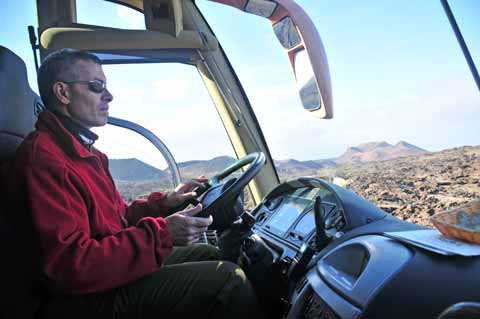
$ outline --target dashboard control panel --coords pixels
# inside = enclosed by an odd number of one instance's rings
[[[316,187],[300,187],[274,197],[266,199],[255,211],[256,222],[254,228],[264,234],[298,248],[312,239],[316,229],[315,225],[314,204],[316,197],[320,196],[322,199],[321,214],[325,223],[324,227],[327,235],[332,238],[336,236],[345,228],[346,224],[342,204],[336,197],[334,192],[326,187]]]

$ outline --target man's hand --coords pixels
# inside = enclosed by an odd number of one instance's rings
[[[203,209],[202,205],[198,203],[195,207],[181,211],[166,217],[167,226],[169,229],[173,245],[178,246],[185,246],[197,242],[201,235],[206,231],[208,227],[213,221],[212,216],[207,217],[209,218],[193,217]]]
[[[180,206],[188,200],[192,199],[197,197],[197,194],[194,192],[192,190],[199,186],[202,186],[202,183],[208,182],[208,180],[205,176],[201,176],[186,183],[183,183],[177,186],[173,191],[168,193],[166,199],[168,208],[173,209]]]

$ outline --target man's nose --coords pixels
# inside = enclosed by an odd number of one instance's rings
[[[105,89],[103,93],[102,99],[107,102],[111,102],[113,100],[113,96],[109,91],[108,89]]]

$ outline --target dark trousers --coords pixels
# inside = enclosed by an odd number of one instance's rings
[[[199,244],[174,249],[161,270],[137,281],[108,292],[85,295],[69,296],[63,296],[54,298],[44,305],[41,310],[41,318],[113,318],[117,319],[182,318],[261,318],[255,295],[251,286],[241,269],[233,263],[218,261],[219,257],[218,252],[213,246]]]

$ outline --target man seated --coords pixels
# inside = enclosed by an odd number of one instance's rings
[[[199,183],[207,180],[202,178],[181,185],[169,193],[156,192],[149,195],[148,200],[136,201],[129,205],[124,202],[117,190],[108,168],[108,157],[93,147],[97,136],[89,129],[107,124],[109,105],[113,97],[106,87],[106,79],[99,59],[91,53],[67,49],[52,53],[46,58],[38,72],[39,91],[47,108],[40,115],[34,132],[28,136],[17,151],[16,170],[22,181],[42,257],[42,272],[49,294],[48,300],[41,308],[41,316],[47,318],[184,318],[192,316],[199,318],[224,318],[259,317],[257,302],[251,286],[241,269],[231,263],[219,261],[219,254],[213,246],[194,244],[212,222],[212,217],[206,218],[194,217],[202,208],[201,204],[179,212],[170,211],[195,195],[191,190]]]

